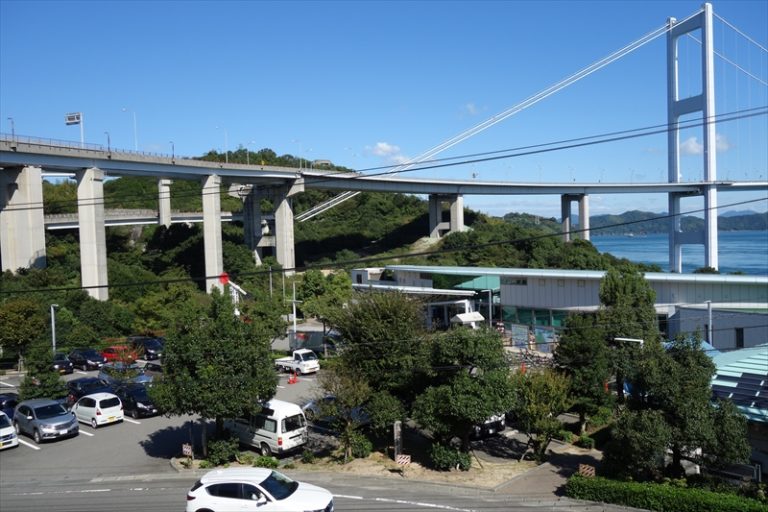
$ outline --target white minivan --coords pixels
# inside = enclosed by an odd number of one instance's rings
[[[308,438],[307,421],[301,408],[296,404],[275,399],[262,404],[262,408],[259,413],[245,417],[225,420],[224,426],[237,435],[242,444],[256,448],[263,455],[281,454],[296,450],[306,444]]]

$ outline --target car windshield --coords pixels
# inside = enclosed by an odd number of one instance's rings
[[[6,415],[2,414],[4,415],[0,415],[0,428],[4,428],[11,427],[11,423],[9,419]]]
[[[302,355],[304,361],[309,361],[316,360],[318,359],[315,353],[313,352],[309,352]]]
[[[298,487],[298,482],[292,480],[283,474],[273,471],[268,478],[259,484],[277,500],[281,500],[285,499],[295,492]]]
[[[65,354],[61,353],[56,353],[54,356],[54,361],[62,361],[67,359],[67,357]]]
[[[149,396],[145,387],[141,386],[139,387],[132,388],[128,390],[128,394],[138,401],[149,401]]]
[[[49,404],[51,405],[42,406],[35,409],[35,414],[38,419],[47,419],[59,416],[66,414],[66,410],[59,404]]]
[[[153,339],[152,340],[148,340],[144,342],[144,344],[145,348],[158,350],[163,348],[162,344],[157,340]]]
[[[98,359],[102,358],[102,355],[95,350],[90,349],[92,350],[86,350],[81,353],[83,356],[89,359]]]

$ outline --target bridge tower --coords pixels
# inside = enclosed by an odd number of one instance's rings
[[[718,269],[717,212],[716,163],[715,101],[714,78],[713,12],[711,3],[705,3],[700,13],[680,23],[673,17],[668,20],[669,30],[667,34],[668,150],[668,182],[673,183],[681,182],[679,121],[682,116],[701,112],[703,119],[703,161],[704,181],[708,182],[703,188],[705,225],[703,232],[683,233],[681,229],[680,206],[683,193],[668,193],[670,219],[669,234],[669,267],[671,272],[682,273],[682,246],[686,244],[703,244],[705,248],[705,266]],[[680,99],[680,92],[678,42],[679,38],[697,30],[701,31],[701,94]]]

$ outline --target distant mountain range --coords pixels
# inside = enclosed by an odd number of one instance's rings
[[[634,210],[618,215],[602,215],[590,217],[590,228],[594,230],[598,228],[604,228],[592,233],[601,235],[628,234],[665,233],[669,230],[669,220],[666,213],[656,213]],[[718,217],[718,231],[759,231],[768,230],[768,212],[759,213],[750,211],[726,212]],[[698,231],[704,228],[704,219],[692,216],[683,216],[681,220],[682,231]]]

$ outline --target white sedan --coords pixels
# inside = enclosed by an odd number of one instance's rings
[[[198,480],[188,493],[186,511],[191,512],[209,511],[213,512],[240,511],[251,511],[270,512],[274,511],[313,512],[334,512],[333,495],[323,488],[310,484],[297,482],[274,470],[263,468],[226,468],[211,471]]]
[[[111,393],[101,392],[84,396],[75,403],[71,410],[79,422],[90,424],[94,429],[101,425],[123,421],[124,417],[123,406],[118,396]]]

